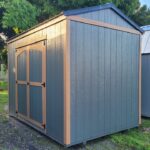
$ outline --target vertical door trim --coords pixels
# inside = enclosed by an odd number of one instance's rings
[[[15,110],[17,114],[18,112],[18,87],[17,80],[18,76],[17,73],[18,75],[17,71],[18,73],[17,69],[18,71],[17,67],[18,69],[17,62],[18,64],[17,60],[17,56],[18,56],[16,52],[15,55],[15,81],[16,93],[15,92],[16,98],[16,110]]]
[[[42,124],[45,129],[46,121],[46,40],[44,40],[42,44],[44,45],[44,48],[42,48],[42,82],[45,83],[45,86],[42,87],[42,108],[43,120],[43,124]]]
[[[64,143],[67,145],[69,145],[71,140],[70,139],[70,114],[71,116],[70,111],[70,20],[66,19],[66,24],[65,28],[66,32],[65,37],[65,41],[64,58]]]
[[[30,78],[29,80],[30,72],[30,56],[29,51],[30,53],[29,48],[29,46],[27,46],[27,61],[26,59],[27,63],[26,65],[27,67],[27,115],[29,119],[30,117],[30,88],[29,83],[28,85]]]

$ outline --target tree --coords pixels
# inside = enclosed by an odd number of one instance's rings
[[[141,26],[145,25],[149,25],[150,23],[150,9],[145,5],[143,6],[134,14],[132,18],[137,24]]]
[[[60,12],[60,10],[57,6],[57,1],[55,0],[27,0],[34,6],[35,6],[38,13],[37,17],[37,21],[40,22],[41,22],[51,17],[52,17]]]
[[[37,16],[37,12],[35,7],[31,5],[28,1],[24,0],[14,0],[7,2],[5,8],[5,12],[4,12],[2,20],[2,24],[4,29],[12,28],[15,32],[17,34],[31,27],[37,23],[36,16]]]
[[[7,55],[6,42],[7,38],[2,32],[0,35],[0,65],[2,63],[6,65],[7,66]],[[6,68],[7,68],[8,67],[6,67]]]

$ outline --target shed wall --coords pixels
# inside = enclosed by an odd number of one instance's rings
[[[117,14],[116,12],[111,9],[103,9],[105,10],[101,10],[87,13],[81,14],[78,16],[85,18],[94,20],[99,21],[105,22],[108,23],[119,26],[124,27],[131,28],[131,29],[135,28],[131,25]]]
[[[142,115],[148,117],[150,117],[150,79],[149,81],[150,75],[150,54],[143,54],[142,57]]]
[[[139,71],[138,67],[139,61],[139,42],[140,38],[139,35],[135,35],[133,34],[95,26],[90,25],[82,23],[71,21],[70,26],[70,33],[71,41],[70,45],[71,73],[71,139],[72,143],[76,143],[84,141],[116,132],[138,126],[139,109],[138,102],[138,77]]]
[[[46,104],[47,115],[46,118],[46,134],[49,136],[62,143],[64,142],[64,119],[63,121],[64,115],[63,104],[64,100],[63,91],[64,93],[63,72],[63,58],[64,44],[66,28],[66,22],[65,20],[48,27],[34,33],[9,44],[8,47],[9,51],[8,52],[8,56],[9,62],[8,60],[9,72],[9,107],[10,115],[12,116],[16,116],[16,108],[15,110],[16,105],[15,98],[16,100],[15,91],[15,49],[18,45],[23,44],[24,44],[29,41],[33,41],[38,38],[43,36],[47,36],[46,64],[46,77],[47,75],[46,84]],[[36,111],[32,112],[34,116],[34,118],[40,119],[41,118]],[[34,99],[38,99],[38,94],[34,95]]]

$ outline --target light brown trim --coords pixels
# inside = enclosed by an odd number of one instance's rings
[[[42,98],[43,104],[42,102],[43,105],[42,106],[43,120],[43,124],[45,127],[46,123],[46,41],[43,41],[42,45],[43,43],[42,50],[42,82],[45,83],[45,86],[42,86]]]
[[[62,15],[52,20],[48,21],[48,22],[41,25],[35,28],[30,30],[25,33],[24,33],[21,35],[15,38],[10,40],[7,42],[8,44],[23,38],[25,38],[25,37],[30,35],[43,29],[53,25],[66,19],[66,16]]]
[[[27,81],[16,80],[17,82],[17,84],[25,84],[26,86],[27,82]]]
[[[66,145],[70,144],[71,140],[70,125],[71,121],[70,116],[71,116],[70,111],[70,21],[68,20],[66,20],[66,34],[65,41],[64,58],[64,142]]]
[[[24,48],[20,48],[16,49],[16,53],[17,57],[21,54],[26,50],[25,47]]]
[[[141,47],[141,43],[142,45],[141,40],[141,36],[138,38],[140,38],[140,42],[139,55],[139,124],[141,124],[141,86],[142,72],[142,64],[141,66],[142,60]]]
[[[27,75],[27,81],[29,84],[29,82],[30,68],[29,70],[30,66],[30,59],[29,50],[29,46],[27,46],[27,57],[26,61],[27,71],[26,70],[27,74],[26,77]],[[30,87],[31,86],[27,85],[27,116],[29,119],[30,115]]]
[[[140,32],[136,30],[123,27],[114,25],[108,23],[97,21],[96,21],[89,19],[84,18],[77,16],[68,16],[67,19],[74,21],[81,22],[82,23],[89,24],[102,27],[107,28],[114,29],[112,30],[117,30],[125,32],[127,32],[135,34],[142,34]]]
[[[29,118],[22,114],[18,113],[18,117],[27,121],[28,121],[33,124],[40,128],[43,128],[42,124],[30,118]]]
[[[37,82],[29,82],[29,85],[32,86],[43,86],[41,84],[43,83]]]
[[[16,112],[18,112],[18,85],[19,84],[15,83],[15,87],[16,91],[15,95],[16,97],[16,102],[15,100],[16,104]],[[15,80],[17,81],[18,76],[17,75],[17,69],[18,71],[17,67],[18,69],[17,64],[17,54],[15,54]]]
[[[47,36],[46,35],[42,35],[44,36],[33,38],[35,39],[31,38],[31,40],[29,37],[29,39],[24,42],[26,43],[18,43],[16,49],[27,46],[31,45],[36,43],[47,39]]]

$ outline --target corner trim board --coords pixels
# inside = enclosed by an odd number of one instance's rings
[[[70,132],[70,21],[66,19],[66,32],[65,41],[64,58],[64,143],[65,145],[69,145],[70,143],[70,135],[71,137]]]

